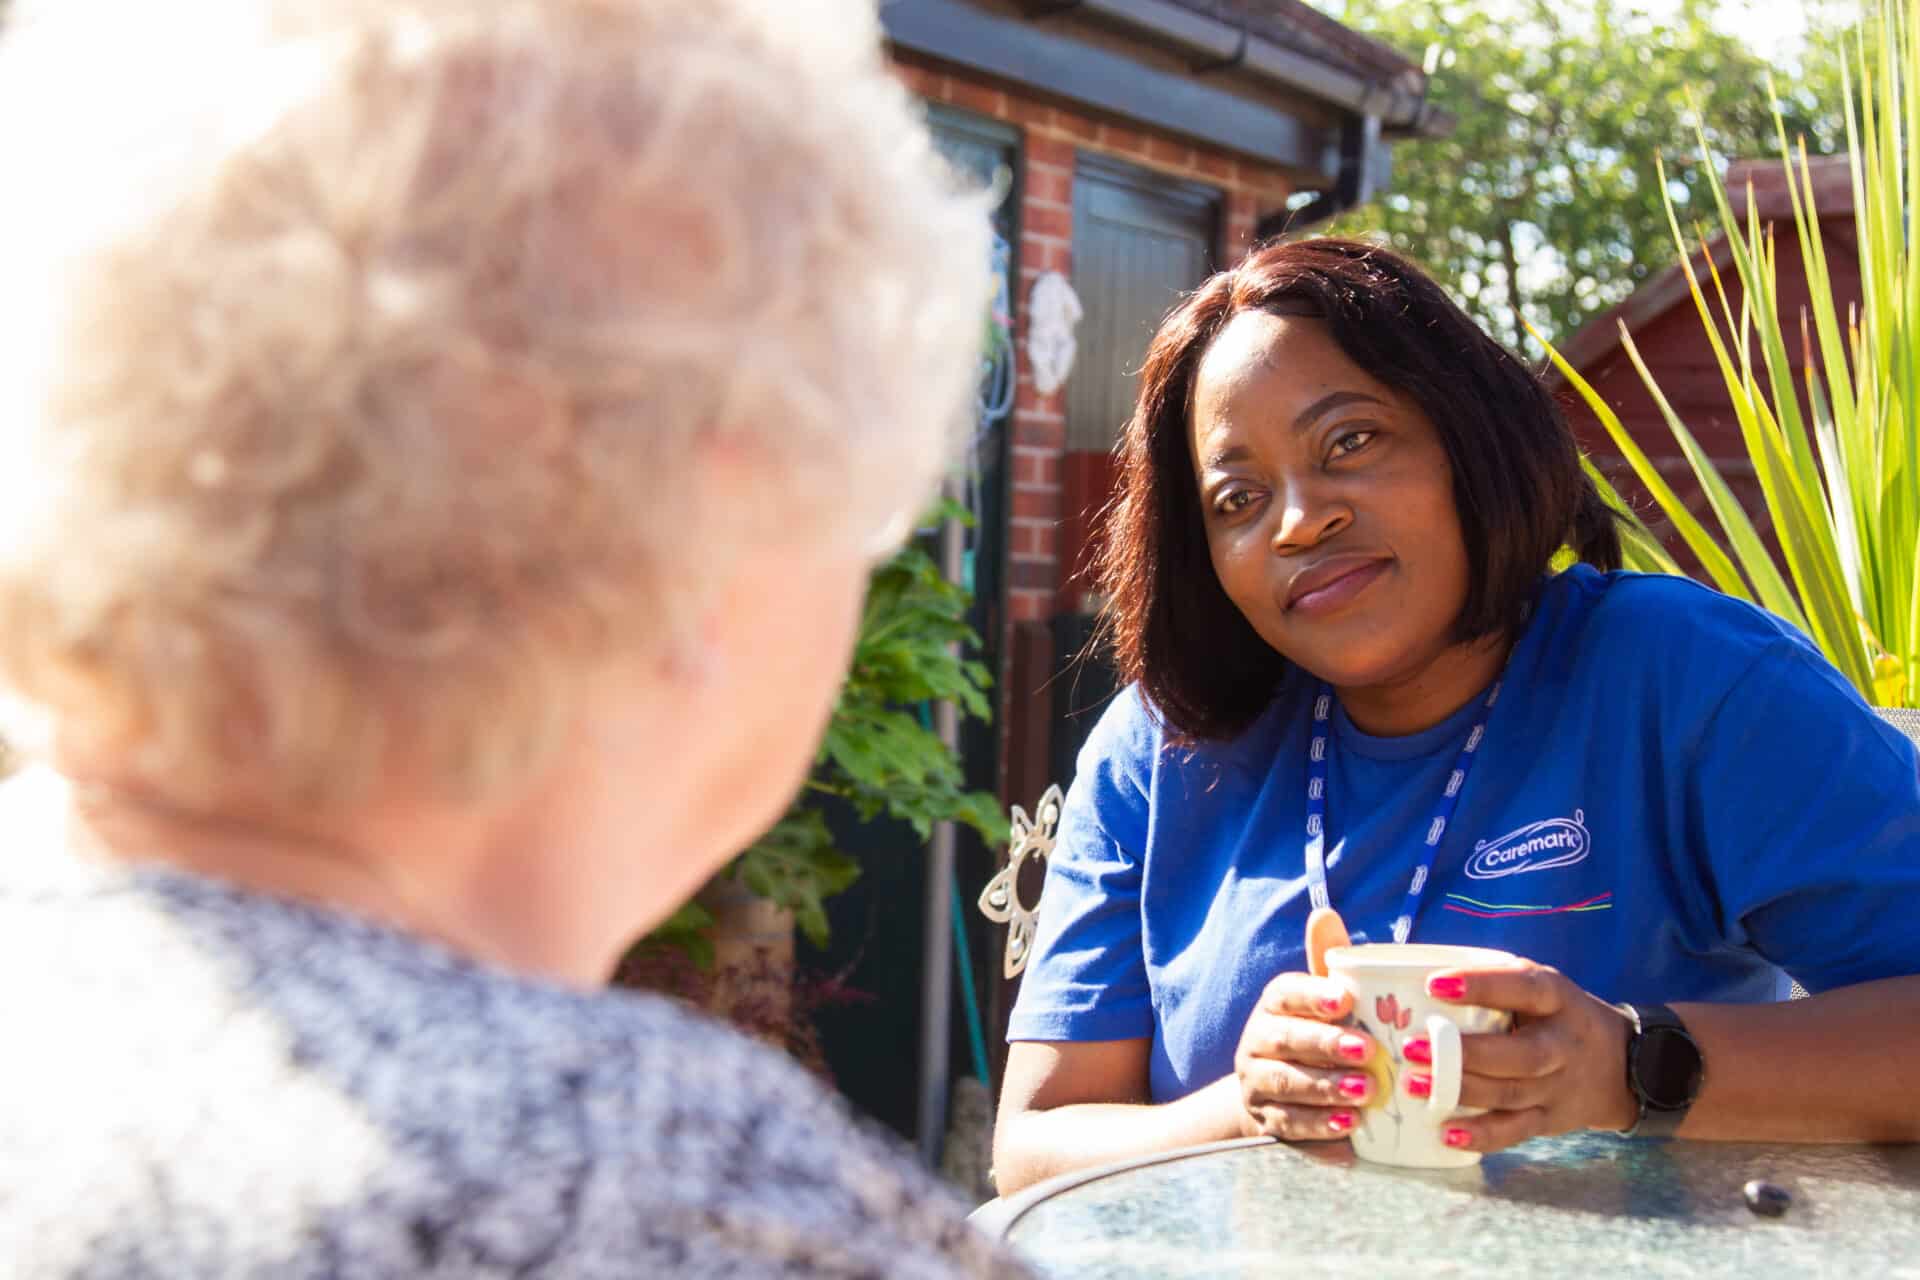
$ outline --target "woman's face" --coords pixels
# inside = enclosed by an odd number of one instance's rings
[[[1452,492],[1448,457],[1435,427],[1412,401],[1351,362],[1319,319],[1248,312],[1232,319],[1203,357],[1196,380],[1189,442],[1212,564],[1227,595],[1267,643],[1290,661],[1342,690],[1379,688],[1415,681],[1453,642],[1453,628],[1466,600],[1469,566]]]

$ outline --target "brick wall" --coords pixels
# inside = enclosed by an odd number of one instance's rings
[[[1159,135],[1058,102],[980,74],[896,51],[894,63],[904,83],[920,97],[1017,126],[1022,132],[1019,227],[1019,275],[1015,285],[1015,342],[1024,353],[1027,299],[1034,282],[1047,270],[1072,275],[1073,179],[1076,151],[1098,152],[1180,179],[1206,184],[1223,192],[1222,262],[1236,261],[1250,247],[1258,217],[1283,206],[1293,187],[1281,170],[1169,135]],[[1044,620],[1054,614],[1064,572],[1060,527],[1066,518],[1062,461],[1066,440],[1064,393],[1037,394],[1022,357],[1011,429],[1011,526],[1009,532],[1008,625]]]

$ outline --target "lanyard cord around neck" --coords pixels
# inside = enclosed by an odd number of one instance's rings
[[[1447,829],[1503,685],[1503,679],[1493,684],[1450,772],[1425,833],[1421,861],[1412,874],[1400,914],[1392,924],[1392,940],[1397,943],[1407,942],[1429,879],[1441,839]],[[1327,782],[1333,741],[1330,725],[1334,694],[1330,685],[1322,681],[1314,699],[1308,765],[1305,860],[1313,908],[1331,907],[1325,856]]]

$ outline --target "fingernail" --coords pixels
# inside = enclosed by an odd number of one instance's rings
[[[1441,999],[1460,999],[1466,995],[1466,982],[1464,978],[1456,977],[1435,977],[1429,979],[1427,986],[1430,996]]]
[[[1345,1111],[1341,1111],[1331,1114],[1328,1120],[1329,1127],[1336,1132],[1344,1133],[1349,1131],[1353,1128],[1355,1121],[1353,1113]]]
[[[1431,1096],[1432,1090],[1432,1077],[1428,1075],[1416,1074],[1410,1074],[1407,1078],[1407,1091],[1410,1096],[1417,1098],[1426,1098]]]
[[[1337,1050],[1341,1056],[1356,1062],[1363,1062],[1369,1057],[1370,1049],[1367,1041],[1357,1036],[1343,1035],[1337,1040]]]
[[[1453,1148],[1461,1148],[1467,1146],[1471,1139],[1471,1133],[1463,1128],[1449,1127],[1444,1133],[1444,1141],[1447,1146]]]
[[[1337,997],[1323,997],[1317,999],[1317,1007],[1323,1012],[1331,1014],[1338,1012],[1341,1006],[1341,999]]]
[[[1366,1096],[1369,1086],[1369,1081],[1366,1076],[1350,1075],[1340,1079],[1337,1086],[1340,1093],[1351,1099],[1358,1100]]]
[[[1432,1065],[1431,1042],[1426,1037],[1417,1037],[1405,1042],[1402,1051],[1405,1058],[1408,1062],[1420,1065]]]

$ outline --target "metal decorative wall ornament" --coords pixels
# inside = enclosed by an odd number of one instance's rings
[[[1031,819],[1018,804],[1011,807],[1012,835],[1007,863],[982,891],[978,907],[989,920],[1009,926],[1002,970],[1010,980],[1022,973],[1031,950],[1039,904],[1038,887],[1029,896],[1022,893],[1022,871],[1030,859],[1035,859],[1042,874],[1053,847],[1064,798],[1058,784],[1047,787],[1036,808],[1036,818]]]
[[[1042,395],[1052,394],[1063,385],[1072,369],[1077,349],[1075,330],[1084,313],[1083,305],[1065,276],[1055,270],[1041,275],[1035,282],[1029,296],[1027,353],[1036,391]]]

